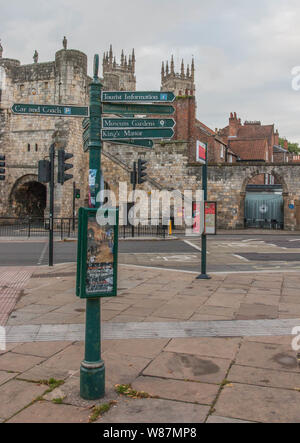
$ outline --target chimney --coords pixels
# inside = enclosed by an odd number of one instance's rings
[[[284,141],[284,147],[287,151],[288,149],[288,142],[286,138]]]
[[[236,137],[238,132],[238,130],[240,126],[240,122],[237,117],[237,115],[236,113],[232,113],[230,114],[229,123],[229,137]]]
[[[276,130],[274,138],[274,144],[277,146],[279,146],[279,134],[278,130]]]

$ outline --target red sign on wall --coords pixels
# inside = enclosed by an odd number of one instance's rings
[[[206,163],[207,153],[207,144],[197,141],[196,144],[196,158],[197,162],[204,164]]]

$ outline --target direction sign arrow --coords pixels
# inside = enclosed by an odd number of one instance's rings
[[[102,140],[128,139],[130,140],[133,139],[171,139],[174,135],[174,130],[170,128],[165,129],[119,129],[121,130],[108,129],[110,130],[104,129],[101,132],[101,136]]]
[[[153,148],[154,144],[155,143],[151,140],[146,140],[141,139],[143,140],[105,140],[110,143],[121,144],[137,147],[148,148]]]
[[[103,104],[103,114],[112,114],[116,115],[120,114],[122,115],[126,114],[141,115],[172,115],[176,112],[173,106],[163,105],[151,105],[129,104],[124,104],[111,103],[107,104]]]
[[[142,92],[137,91],[133,92],[115,91],[102,91],[102,97],[101,102],[112,103],[125,103],[123,102],[132,103],[171,103],[175,101],[175,97],[174,93],[170,92],[155,92],[150,91]]]
[[[71,106],[66,105],[60,106],[62,105],[30,104],[14,104],[12,107],[12,111],[14,114],[27,115],[43,116],[64,117],[81,117],[81,118],[89,116],[89,107]]]
[[[128,118],[120,118],[122,119],[114,118],[102,118],[102,129],[128,128],[136,129],[139,128],[173,128],[176,124],[175,119],[146,119],[138,118],[140,119]]]

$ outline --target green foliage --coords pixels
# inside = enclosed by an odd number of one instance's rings
[[[115,388],[116,392],[120,395],[126,396],[134,399],[153,398],[152,396],[147,393],[143,391],[137,391],[133,389],[131,385],[116,385]]]
[[[111,401],[111,402],[107,404],[103,404],[99,406],[95,406],[93,409],[93,412],[89,419],[90,424],[91,423],[95,422],[98,418],[108,412],[111,408],[111,407],[116,405],[117,404],[115,401]]]
[[[298,143],[294,143],[288,142],[288,148],[289,152],[293,153],[298,154],[300,153],[300,148]],[[285,138],[279,138],[279,142],[280,146],[284,147]]]

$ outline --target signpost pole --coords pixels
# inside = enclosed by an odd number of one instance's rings
[[[54,263],[53,257],[54,229],[54,177],[55,155],[55,146],[53,143],[50,148],[50,153],[49,151],[50,159],[50,201],[49,224],[49,267],[53,267],[53,261]]]
[[[197,279],[202,280],[208,280],[212,278],[207,274],[207,236],[205,230],[202,235],[202,249],[201,270],[201,275],[198,276]],[[207,180],[208,172],[208,153],[206,148],[206,159],[204,165],[203,163],[202,172],[203,175],[202,180],[202,188],[204,192],[204,203],[207,201],[208,197],[208,183],[207,185],[208,179]]]
[[[96,400],[105,396],[105,365],[101,358],[101,311],[100,298],[88,298],[86,306],[86,327],[85,350],[85,360],[81,363],[80,384],[80,389],[81,397],[87,400]],[[100,208],[100,204],[97,200],[97,195],[101,188],[101,148],[102,148],[99,128],[101,128],[101,92],[102,86],[98,77],[99,65],[99,56],[96,55],[94,61],[94,77],[90,87],[90,140],[89,147],[90,155],[89,164],[96,177],[95,183],[90,182],[90,207]]]

